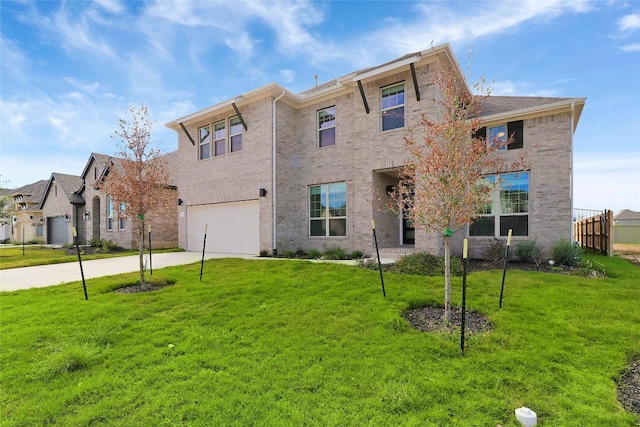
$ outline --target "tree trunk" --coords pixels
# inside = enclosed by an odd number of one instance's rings
[[[145,269],[144,266],[144,219],[140,219],[139,240],[139,257],[140,279],[140,286],[145,287],[148,285],[145,283],[144,274]]]
[[[450,236],[444,236],[444,249],[445,271],[445,292],[444,315],[445,321],[451,322],[451,297],[450,274]]]

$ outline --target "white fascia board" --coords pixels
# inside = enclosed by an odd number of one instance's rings
[[[376,77],[380,75],[400,68],[405,67],[412,63],[418,62],[421,58],[421,55],[416,55],[404,59],[387,64],[383,66],[372,69],[361,74],[356,74],[352,79],[353,82],[357,82],[359,80],[365,80],[372,77]]]
[[[284,91],[290,96],[296,100],[297,96],[276,83],[270,83],[265,85],[211,106],[196,112],[169,122],[165,123],[166,127],[176,130],[179,129],[179,123],[186,123],[208,115],[219,110],[230,108],[233,103],[239,103],[243,101],[263,95],[263,96],[269,94],[274,91],[280,93]]]

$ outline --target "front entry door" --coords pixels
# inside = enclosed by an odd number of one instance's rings
[[[410,220],[403,214],[402,217],[402,244],[415,244],[415,228],[413,222]]]

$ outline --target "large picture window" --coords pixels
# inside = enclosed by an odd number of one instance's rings
[[[514,236],[528,236],[528,222],[529,216],[528,212],[529,192],[529,172],[523,171],[494,175],[490,175],[484,178],[492,185],[498,183],[497,190],[493,195],[491,203],[483,208],[478,219],[470,225],[470,236],[507,236],[510,228]]]
[[[319,185],[314,185],[309,187],[309,195],[310,207],[309,211],[310,221],[310,236],[346,236],[346,208],[347,204],[346,197],[346,184],[345,182]]]
[[[199,128],[199,159],[208,159],[210,156],[210,150],[211,138],[210,127],[209,125]]]
[[[225,154],[226,140],[226,131],[225,120],[214,124],[214,156],[221,156]]]
[[[336,144],[336,108],[333,106],[319,111],[317,116],[318,120],[318,147],[324,147],[331,146]]]
[[[405,97],[404,83],[401,83],[382,88],[381,93],[382,131],[405,127],[404,115]]]

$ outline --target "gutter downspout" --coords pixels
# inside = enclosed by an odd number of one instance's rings
[[[276,204],[276,102],[282,98],[287,92],[283,90],[282,94],[275,98],[272,105],[272,139],[272,232],[273,256],[277,257],[276,222],[277,215]]]
[[[573,165],[574,161],[573,156],[574,158],[574,139],[574,111],[575,103],[572,101],[571,106],[570,133],[570,146],[571,150],[570,163],[570,168],[571,172],[570,177],[570,213],[571,211],[570,225],[571,241],[573,241],[575,236],[573,235],[574,229],[573,217],[574,215],[574,167]]]

